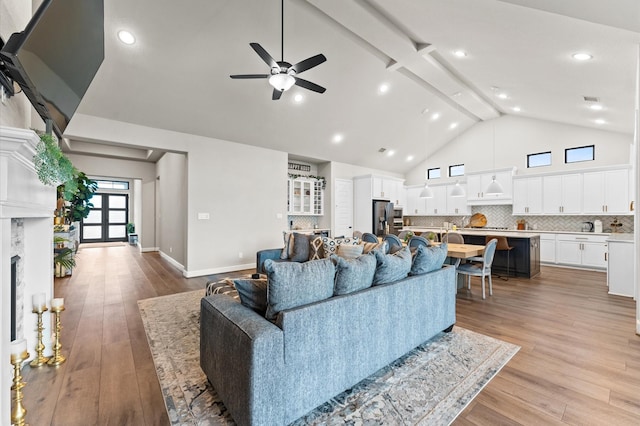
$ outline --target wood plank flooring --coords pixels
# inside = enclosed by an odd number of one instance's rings
[[[531,280],[513,278],[506,282],[494,277],[494,296],[481,300],[479,281],[472,281],[472,291],[460,290],[457,301],[457,325],[519,345],[523,348],[469,405],[453,424],[460,425],[554,425],[640,425],[640,337],[635,334],[635,303],[627,298],[607,295],[605,273],[544,267],[541,275]],[[73,276],[55,281],[55,296],[65,298],[66,311],[62,315],[62,346],[68,362],[57,368],[24,369],[26,382],[24,404],[28,411],[27,420],[30,425],[165,425],[169,423],[137,304],[137,300],[203,288],[206,277],[187,279],[156,253],[140,253],[132,246],[80,248]]]

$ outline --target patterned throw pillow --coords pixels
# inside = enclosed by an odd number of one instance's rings
[[[412,263],[410,275],[418,275],[427,273],[441,268],[447,255],[448,248],[447,243],[444,243],[439,246],[432,246],[426,247],[421,245],[417,247]]]
[[[232,279],[228,278],[223,279],[218,281],[213,281],[207,282],[206,286],[205,297],[214,294],[228,294],[234,298],[238,299],[238,295],[234,287],[234,283]]]
[[[309,243],[309,260],[318,260],[324,258],[323,237],[318,235],[312,238]]]
[[[374,250],[379,249],[386,254],[387,250],[387,242],[385,241],[380,242],[376,243],[368,242],[364,241],[360,241],[360,245],[364,246],[363,247],[363,254],[367,254]]]
[[[357,245],[345,244],[339,244],[336,254],[341,257],[347,259],[354,259],[363,254],[363,246],[358,244]]]
[[[309,258],[309,245],[310,235],[298,233],[294,232],[292,235],[294,240],[290,244],[293,248],[289,257],[290,260],[294,262],[306,262]]]
[[[323,243],[324,257],[328,259],[331,254],[337,254],[337,249],[339,245],[344,244],[356,245],[360,243],[360,239],[356,237],[352,238],[338,238],[322,237]]]
[[[331,255],[331,259],[336,266],[336,272],[334,290],[334,295],[343,295],[367,288],[371,286],[376,267],[376,259],[374,255],[363,255],[351,260],[340,257],[341,256]]]
[[[380,251],[376,250],[373,252],[376,258],[377,263],[372,285],[377,285],[389,283],[397,281],[407,277],[411,269],[411,254],[408,247],[404,247],[393,254],[385,254]]]
[[[330,259],[315,260],[302,263],[288,262],[275,262],[268,258],[263,265],[268,277],[267,300],[267,309],[265,317],[270,320],[275,320],[279,312],[333,297],[335,271],[335,267]]]
[[[234,286],[238,293],[241,304],[251,309],[264,316],[267,308],[267,281],[266,277],[261,279],[237,279],[233,281]]]

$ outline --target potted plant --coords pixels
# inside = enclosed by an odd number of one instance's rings
[[[54,249],[54,253],[55,277],[64,277],[67,273],[67,271],[71,271],[76,265],[73,249],[66,247]],[[64,244],[67,240],[63,238],[57,237],[54,239],[54,243],[59,244]],[[61,241],[56,242],[56,239],[63,240]]]
[[[58,187],[58,191],[62,194],[67,203],[66,208],[66,216],[68,223],[79,221],[87,217],[94,205],[89,201],[97,189],[97,182],[88,178],[84,172],[80,172],[76,170],[72,178]]]
[[[39,134],[40,140],[36,147],[36,153],[33,158],[34,164],[39,180],[44,184],[50,186],[55,186],[72,179],[76,169],[68,158],[60,149],[54,136],[50,134]]]

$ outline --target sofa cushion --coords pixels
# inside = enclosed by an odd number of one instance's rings
[[[259,279],[237,279],[232,282],[239,295],[240,301],[243,305],[251,309],[264,316],[267,308],[267,278],[263,278]]]
[[[373,285],[385,284],[397,281],[407,277],[411,269],[411,254],[408,247],[404,247],[393,254],[385,254],[378,250],[374,250],[373,252],[376,258],[376,270],[373,279]]]
[[[345,244],[339,244],[336,254],[341,257],[347,259],[354,259],[363,254],[363,246],[358,244],[357,245]]]
[[[293,242],[289,244],[293,245],[292,254],[289,259],[294,262],[305,262],[309,260],[309,245],[310,235],[293,232]]]
[[[441,268],[447,255],[448,248],[446,243],[444,243],[439,246],[431,246],[427,247],[421,245],[417,247],[412,263],[410,275],[418,275],[427,273],[437,269]]]
[[[263,264],[268,277],[267,296],[267,309],[265,317],[270,320],[275,320],[280,311],[293,308],[326,299],[333,295],[335,267],[330,259],[315,260],[302,263],[288,262],[275,262],[269,259]]]
[[[336,266],[336,270],[334,290],[334,295],[343,295],[367,288],[371,286],[376,268],[376,260],[375,256],[371,254],[366,254],[353,259],[347,259],[335,255],[331,255],[331,259]]]
[[[322,236],[318,235],[310,239],[309,244],[309,260],[318,260],[324,258],[324,254],[323,241]]]
[[[325,258],[329,258],[331,254],[337,254],[337,249],[339,245],[344,244],[356,245],[360,243],[360,239],[356,237],[352,238],[337,238],[323,237],[323,244],[324,254]]]
[[[362,241],[360,243],[363,247],[363,254],[367,254],[374,250],[379,249],[383,252],[386,252],[387,242],[385,241],[379,242],[377,243]]]

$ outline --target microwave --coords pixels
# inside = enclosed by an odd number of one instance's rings
[[[394,207],[393,212],[393,218],[394,220],[398,219],[402,220],[403,216],[403,211],[402,207]]]

